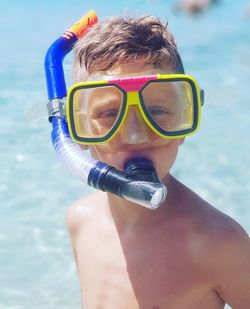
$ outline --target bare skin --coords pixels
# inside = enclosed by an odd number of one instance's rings
[[[208,204],[174,178],[170,177],[167,184],[169,193],[166,203],[153,212],[136,205],[124,205],[118,201],[117,205],[111,203],[115,202],[116,198],[110,197],[105,193],[99,192],[78,201],[69,209],[67,220],[80,279],[83,308],[136,308],[215,309],[224,308],[225,301],[237,309],[248,309],[250,304],[250,246],[248,236],[237,223]],[[127,207],[125,216],[121,217],[122,206]]]
[[[139,119],[135,120],[135,114],[128,114],[124,128],[107,144],[89,147],[93,157],[121,169],[128,158],[142,155],[152,160],[159,176],[168,189],[168,195],[165,203],[153,211],[104,192],[98,192],[81,199],[69,208],[67,222],[80,280],[83,309],[103,308],[153,309],[222,309],[227,302],[235,309],[250,309],[250,242],[247,234],[234,220],[215,209],[170,175],[169,171],[174,162],[180,145],[184,142],[184,138],[168,140],[154,136],[143,127]],[[140,74],[142,75],[169,72],[168,68],[155,68],[139,63],[120,65],[109,74],[118,76]],[[131,138],[129,130],[133,118],[133,128],[137,135],[138,139]],[[102,75],[97,73],[94,78],[101,79]]]

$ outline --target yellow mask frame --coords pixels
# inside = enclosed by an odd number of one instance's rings
[[[199,129],[201,114],[201,107],[203,104],[203,92],[199,87],[194,77],[184,74],[158,74],[156,75],[133,76],[107,80],[81,82],[71,86],[68,93],[66,107],[66,117],[68,124],[70,134],[73,141],[79,144],[84,144],[93,145],[107,143],[118,133],[125,120],[129,106],[137,106],[143,119],[151,130],[161,137],[171,139],[182,138],[195,133]],[[122,94],[122,100],[120,112],[114,124],[108,133],[102,136],[92,137],[81,136],[77,130],[77,122],[74,116],[74,99],[77,92],[82,89],[89,89],[106,87],[110,86],[117,88]],[[175,131],[169,131],[162,129],[152,117],[144,103],[143,92],[151,83],[159,83],[162,82],[166,83],[181,82],[185,82],[190,89],[189,96],[192,96],[192,125],[188,128]]]

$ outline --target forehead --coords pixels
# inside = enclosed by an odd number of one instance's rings
[[[106,80],[110,80],[119,78],[136,76],[147,75],[165,74],[169,74],[174,73],[172,69],[168,66],[164,65],[157,67],[155,65],[151,64],[146,64],[143,62],[133,62],[131,63],[120,63],[116,65],[113,69],[103,72],[104,71],[95,72],[91,74],[89,74],[86,80],[89,81]]]

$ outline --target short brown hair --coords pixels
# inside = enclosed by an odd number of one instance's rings
[[[90,74],[97,71],[106,71],[115,67],[118,63],[131,62],[138,60],[142,57],[146,64],[152,64],[157,66],[165,64],[172,68],[177,73],[184,73],[183,65],[173,36],[170,32],[167,26],[162,23],[158,18],[149,15],[141,17],[113,17],[98,23],[91,28],[85,36],[78,41],[75,47],[75,66],[85,67],[85,70]]]

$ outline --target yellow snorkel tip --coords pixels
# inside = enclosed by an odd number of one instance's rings
[[[93,10],[91,10],[78,21],[69,28],[68,31],[73,33],[79,38],[84,35],[89,26],[91,26],[99,21],[95,11]]]

